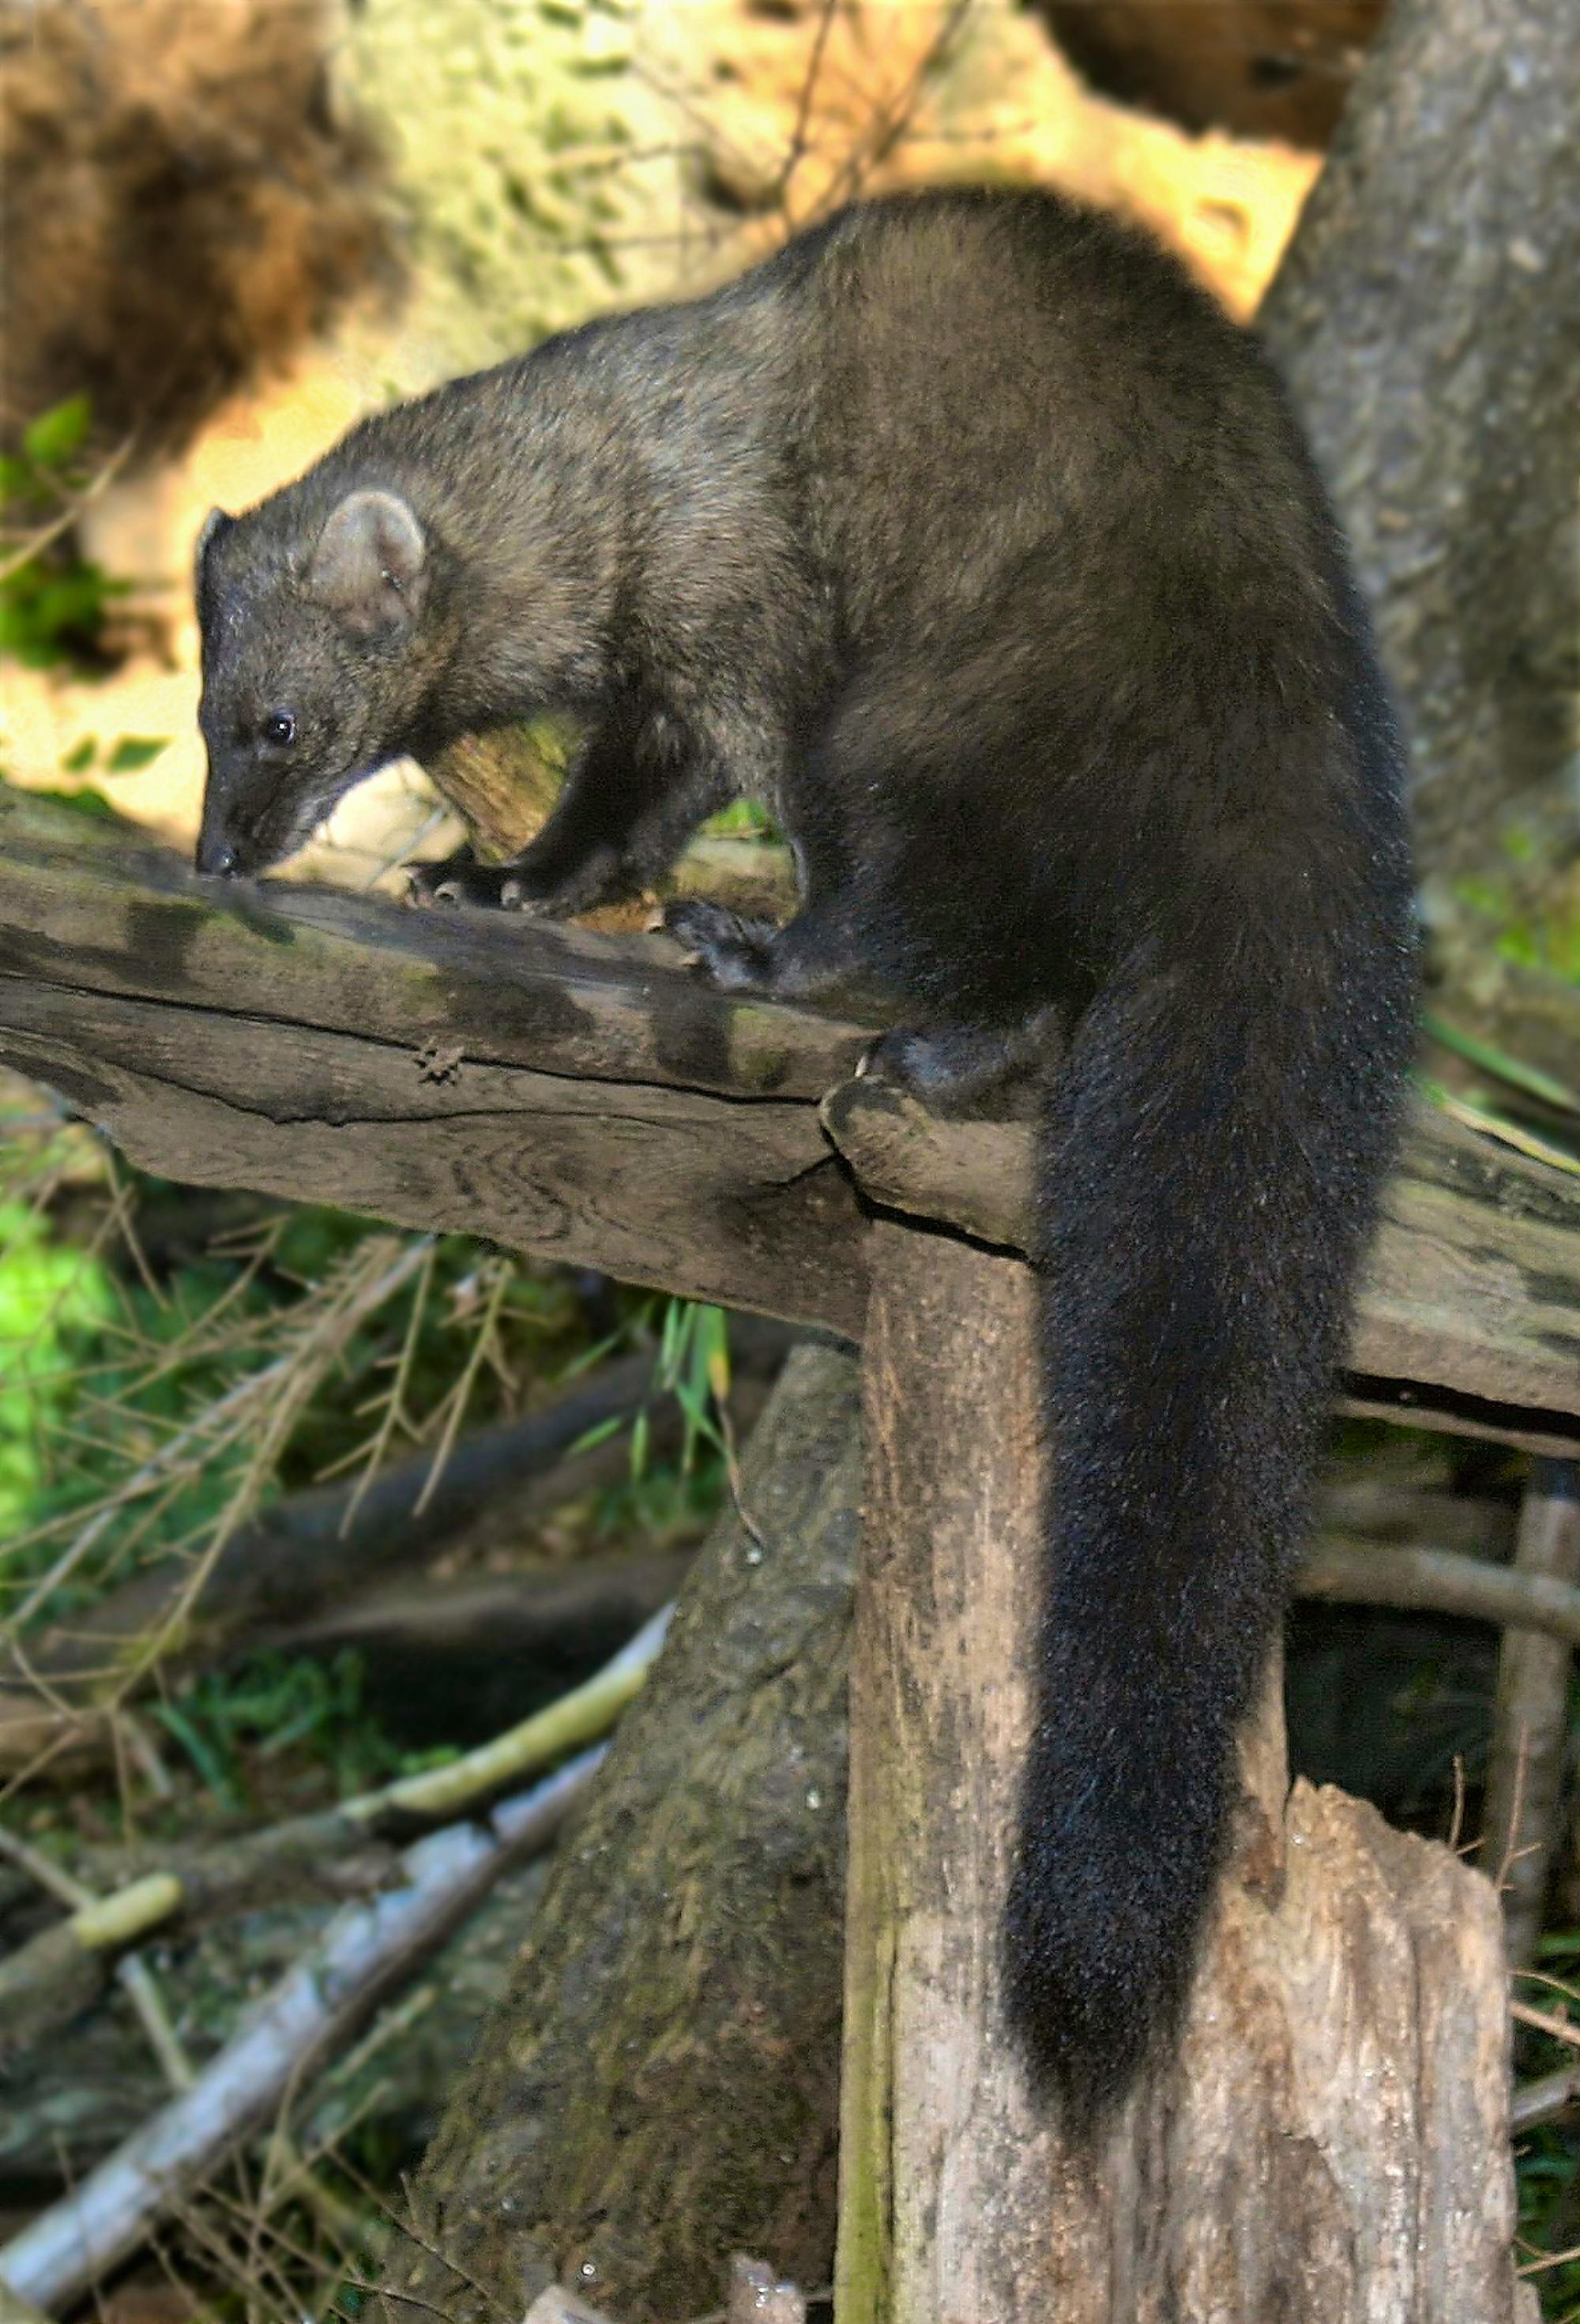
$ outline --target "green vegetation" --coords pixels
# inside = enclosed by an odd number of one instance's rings
[[[273,1499],[331,1478],[354,1480],[417,1449],[443,1463],[464,1432],[528,1407],[613,1351],[651,1347],[657,1390],[674,1392],[686,1421],[679,1461],[653,1462],[644,1416],[633,1430],[628,1475],[578,1514],[583,1536],[666,1539],[699,1531],[723,1489],[726,1449],[711,1398],[728,1382],[727,1337],[723,1312],[580,1282],[570,1271],[521,1263],[467,1239],[400,1236],[331,1210],[283,1208],[247,1197],[203,1197],[126,1171],[91,1131],[52,1116],[17,1089],[0,1114],[0,1518],[9,1545],[0,1576],[0,1633],[25,1637],[79,1613],[141,1569],[176,1552],[190,1562],[190,1583],[164,1631],[127,1659],[129,1680],[180,1635],[180,1616],[218,1549]],[[193,1679],[154,1713],[217,1806],[235,1808],[248,1793],[245,1757],[304,1743],[343,1790],[362,1788],[390,1765],[389,1746],[362,1718],[356,1666],[273,1659]]]
[[[82,557],[72,542],[71,529],[79,505],[97,482],[83,458],[92,419],[89,399],[79,394],[40,416],[24,430],[18,451],[0,456],[0,650],[30,666],[96,665],[108,605],[129,590],[129,583],[109,577],[95,562]]]

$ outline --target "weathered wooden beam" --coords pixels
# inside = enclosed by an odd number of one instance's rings
[[[199,880],[157,844],[31,798],[0,793],[0,1059],[60,1089],[142,1163],[171,1177],[341,1204],[403,1224],[463,1230],[688,1295],[856,1334],[864,1314],[867,1226],[875,1212],[1020,1250],[1029,1213],[1030,1139],[1024,1123],[939,1122],[891,1088],[852,1078],[866,1031],[822,1013],[717,994],[687,972],[665,941],[453,911],[404,913],[383,901],[273,881],[231,889]],[[1349,1400],[1356,1406],[1562,1454],[1580,1452],[1580,1182],[1419,1107],[1412,1120],[1360,1304]]]
[[[1349,1359],[1348,1408],[1455,1433],[1493,1436],[1539,1452],[1563,1452],[1580,1444],[1580,1180],[1460,1125],[1421,1102],[1413,1105],[1361,1290]],[[821,1107],[826,1127],[870,1201],[922,1223],[950,1225],[992,1245],[1024,1250],[1031,1206],[1030,1135],[1021,1122],[942,1122],[894,1086],[855,1079],[832,1090]]]
[[[853,1188],[819,1128],[814,1100],[853,1067],[864,1035],[829,1018],[730,1000],[704,987],[659,943],[454,912],[406,913],[383,902],[276,883],[231,891],[196,879],[167,850],[32,799],[0,798],[0,1058],[61,1091],[141,1164],[180,1181],[235,1185],[365,1211],[403,1226],[464,1231],[700,1297],[851,1332],[864,1311],[863,1220]]]
[[[273,880],[229,885],[199,878],[170,850],[125,825],[88,818],[37,798],[0,788],[0,971],[57,993],[67,1012],[73,991],[303,1028],[354,1035],[415,1056],[430,1041],[465,1065],[516,1066],[595,1082],[634,1082],[744,1099],[815,1100],[852,1071],[868,1033],[825,1014],[722,995],[680,968],[673,945],[474,911],[403,912],[383,899]],[[245,1039],[237,1044],[236,1087],[245,1089]]]

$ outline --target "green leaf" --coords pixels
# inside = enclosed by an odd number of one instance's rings
[[[0,500],[8,500],[24,495],[32,495],[38,489],[37,481],[30,464],[11,455],[0,455]]]
[[[113,745],[105,771],[112,775],[136,771],[148,765],[169,747],[170,738],[152,738],[123,736]]]
[[[1580,1096],[1547,1073],[1511,1056],[1481,1038],[1465,1032],[1430,1011],[1423,1011],[1421,1023],[1430,1038],[1455,1054],[1513,1087],[1558,1110],[1580,1115]]]
[[[23,434],[23,448],[28,458],[41,466],[58,466],[78,450],[86,438],[91,418],[91,401],[86,394],[79,394],[55,405],[33,420]]]
[[[103,793],[93,788],[85,787],[72,789],[40,788],[32,791],[32,796],[49,800],[91,819],[117,821],[121,819],[119,812]]]
[[[82,738],[60,761],[62,770],[74,773],[84,771],[93,763],[98,747],[97,736],[88,735]]]
[[[594,1425],[575,1441],[568,1449],[567,1458],[573,1458],[588,1451],[606,1441],[624,1425],[622,1416],[615,1415]]]
[[[218,1805],[232,1812],[240,1809],[242,1803],[230,1773],[221,1757],[198,1726],[173,1702],[152,1705],[152,1714],[185,1749],[195,1768]]]

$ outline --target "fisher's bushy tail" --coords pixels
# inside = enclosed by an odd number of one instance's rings
[[[1410,1025],[1410,947],[1397,878],[1389,890],[1308,914],[1304,927],[1234,912],[1172,947],[1146,937],[1086,1011],[1040,1132],[1039,1181],[1043,1355],[1052,1472],[1036,1711],[1007,1933],[1011,2004],[1033,2055],[1076,2118],[1089,2120],[1128,2087],[1154,2042],[1175,2029],[1220,1857],[1237,1726],[1252,1702],[1280,1618],[1335,1362],[1341,1354],[1354,1277],[1391,1148]]]

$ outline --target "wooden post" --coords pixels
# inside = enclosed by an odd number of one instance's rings
[[[1493,1744],[1488,1775],[1480,1867],[1496,1884],[1501,1895],[1510,1965],[1528,1968],[1534,1959],[1561,1812],[1572,1651],[1566,1640],[1512,1626],[1503,1632],[1500,1653]],[[1580,1463],[1538,1459],[1523,1501],[1514,1561],[1516,1571],[1573,1583],[1580,1580]]]
[[[863,1390],[867,1471],[852,1674],[845,2067],[836,2309],[840,2324],[919,2324],[938,2318],[986,2324],[1058,2315],[1048,2243],[1050,2154],[1001,2028],[996,1939],[1009,1870],[1015,1778],[1030,1715],[1024,1647],[1032,1615],[1039,1462],[1031,1360],[1031,1276],[1023,1265],[947,1239],[883,1224],[875,1229]]]
[[[1533,2312],[1511,2265],[1513,2199],[1507,2136],[1507,2013],[1499,1911],[1491,1885],[1442,1846],[1393,1831],[1366,1804],[1286,1779],[1280,1698],[1270,1689],[1245,1741],[1241,1819],[1177,2059],[1158,2083],[1139,2091],[1095,2159],[1070,2153],[1039,2116],[1002,2015],[998,1941],[1029,1709],[1028,1645],[1035,1613],[1039,1455],[1033,1386],[1033,1284],[1025,1265],[958,1240],[885,1223],[875,1228],[864,1377],[867,1478],[852,1684],[850,1834],[838,2324],[1264,2324],[1276,2314],[1370,2324],[1511,2324]]]

